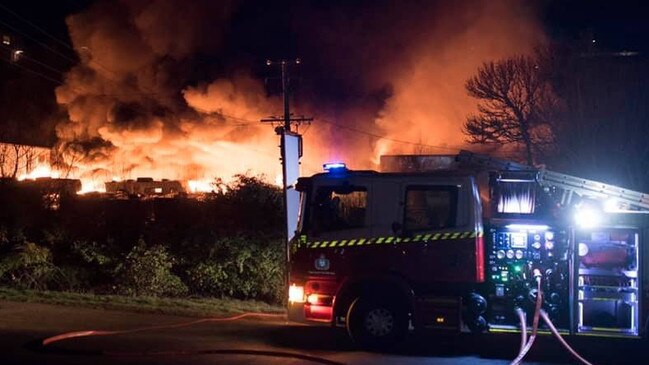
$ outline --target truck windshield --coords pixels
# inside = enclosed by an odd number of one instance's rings
[[[306,229],[312,232],[326,232],[357,228],[363,228],[366,224],[367,194],[367,189],[363,187],[320,187],[316,190],[314,198],[311,205],[310,218]]]

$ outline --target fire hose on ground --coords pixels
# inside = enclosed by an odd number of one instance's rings
[[[565,341],[552,322],[546,312],[542,309],[543,297],[541,282],[541,276],[540,270],[536,269],[533,271],[535,280],[537,284],[536,301],[533,320],[532,332],[528,340],[527,335],[526,314],[522,309],[517,307],[515,311],[520,321],[521,331],[521,343],[519,352],[516,358],[511,363],[511,365],[519,365],[522,361],[533,345],[537,335],[539,319],[542,318],[552,333],[566,350],[581,363],[585,365],[594,365],[578,354],[566,341]]]
[[[539,320],[542,318],[552,333],[566,350],[584,365],[593,365],[575,351],[562,337],[550,319],[547,313],[542,309],[543,295],[541,284],[541,276],[539,270],[534,270],[534,277],[537,284],[536,301],[531,336],[527,337],[526,313],[520,308],[516,307],[516,314],[519,318],[521,329],[521,342],[518,355],[511,363],[511,365],[519,365],[532,347],[537,336]],[[131,334],[140,332],[167,329],[173,329],[191,326],[202,323],[235,321],[250,317],[265,318],[285,318],[285,314],[274,314],[250,312],[229,317],[213,318],[206,318],[174,324],[143,327],[126,330],[92,330],[68,332],[46,338],[41,343],[43,347],[59,342],[75,338]],[[149,355],[156,356],[215,354],[247,355],[290,358],[331,365],[341,365],[341,363],[318,357],[288,352],[240,349],[219,349],[215,350],[175,351],[131,352],[101,351],[103,355],[122,356],[136,356]]]
[[[42,340],[41,345],[45,347],[54,343],[76,338],[99,336],[105,336],[131,334],[141,332],[165,329],[173,329],[191,326],[202,323],[217,322],[226,322],[239,320],[250,317],[263,318],[285,318],[285,314],[273,314],[265,313],[249,312],[229,317],[211,318],[206,318],[185,322],[167,325],[148,326],[126,330],[92,330],[68,332],[53,336]],[[342,363],[319,357],[289,352],[266,350],[236,349],[215,349],[213,350],[202,350],[188,351],[184,350],[176,351],[121,352],[119,351],[101,351],[99,354],[113,356],[162,356],[185,355],[206,355],[210,354],[233,355],[246,355],[257,356],[289,358],[330,365],[343,365]]]

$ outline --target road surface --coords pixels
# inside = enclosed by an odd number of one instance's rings
[[[517,336],[502,336],[486,338],[463,337],[454,341],[425,338],[414,339],[400,349],[382,353],[371,353],[355,349],[345,336],[330,329],[290,324],[281,319],[244,319],[233,322],[203,323],[181,328],[156,330],[120,335],[77,338],[55,343],[45,347],[40,346],[42,339],[64,332],[95,329],[108,330],[122,330],[155,325],[173,324],[192,321],[191,318],[39,304],[0,301],[0,364],[266,364],[423,364],[508,364],[518,349]],[[579,347],[595,364],[644,363],[634,361],[628,343],[599,340],[595,343],[583,344]],[[528,364],[561,364],[574,363],[551,338],[542,338],[530,354]]]

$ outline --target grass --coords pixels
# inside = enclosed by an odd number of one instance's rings
[[[199,298],[174,298],[136,297],[112,295],[98,295],[81,293],[50,291],[25,290],[0,287],[0,300],[41,303],[92,308],[118,310],[147,313],[158,313],[191,317],[206,317],[247,312],[284,313],[284,308],[257,301],[248,301],[233,299]]]

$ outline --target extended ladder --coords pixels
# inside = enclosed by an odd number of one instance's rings
[[[536,180],[541,186],[551,188],[557,188],[562,190],[561,203],[563,206],[569,205],[574,195],[586,196],[597,199],[608,199],[613,198],[627,206],[629,210],[649,211],[649,194],[635,191],[608,184],[542,169],[538,169],[531,166],[503,160],[497,159],[487,155],[475,153],[463,150],[457,156],[458,162],[480,167],[485,167],[492,170],[513,171],[523,171],[536,172]]]

